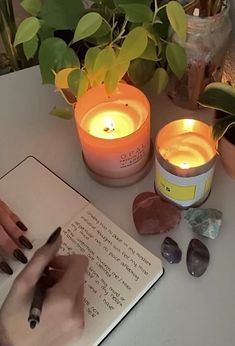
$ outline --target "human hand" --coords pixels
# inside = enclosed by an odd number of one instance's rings
[[[13,213],[10,209],[4,202],[0,200],[0,248],[1,252],[6,254],[12,256],[18,260],[23,263],[27,263],[27,259],[23,252],[21,251],[20,246],[28,249],[32,249],[32,245],[30,241],[24,235],[27,230],[27,228],[22,222],[17,215]],[[0,270],[8,274],[12,274],[13,272],[11,268],[7,263],[5,259],[3,254],[0,254]]]
[[[74,338],[78,338],[82,331],[84,326],[83,292],[84,284],[84,276],[87,269],[88,261],[86,257],[82,255],[60,256],[55,256],[61,244],[61,237],[57,230],[54,235],[50,236],[51,240],[38,250],[24,269],[15,280],[9,293],[0,311],[0,345],[7,346],[50,346],[54,345],[58,346],[63,345]],[[41,320],[35,329],[30,329],[28,321],[28,317],[35,286],[48,264],[50,267],[49,276],[55,280],[55,284],[51,287],[47,289],[45,298],[42,309]]]

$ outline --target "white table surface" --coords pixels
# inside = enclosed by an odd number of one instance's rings
[[[111,188],[100,185],[90,178],[84,168],[74,121],[67,121],[48,115],[54,105],[63,103],[61,96],[56,95],[52,86],[42,86],[38,68],[36,67],[0,77],[0,176],[5,173],[28,155],[33,155],[85,196],[117,224],[153,253],[160,257],[160,245],[166,235],[170,236],[177,241],[183,252],[182,262],[178,264],[169,264],[164,260],[165,275],[119,325],[102,344],[106,346],[231,346],[235,345],[235,276],[234,272],[235,260],[235,182],[227,176],[218,160],[216,171],[211,194],[204,206],[217,208],[225,214],[221,233],[216,240],[202,239],[208,247],[211,255],[210,264],[205,274],[200,278],[193,278],[187,271],[185,260],[188,243],[195,236],[183,219],[177,229],[162,235],[142,236],[136,232],[132,218],[132,201],[137,194],[146,191],[153,191],[154,169],[141,181],[132,186],[121,188]],[[212,118],[212,112],[194,112],[181,109],[173,105],[166,96],[154,98],[148,93],[152,103],[152,127],[153,139],[156,134],[156,129],[172,119],[183,117],[195,116],[210,122]]]

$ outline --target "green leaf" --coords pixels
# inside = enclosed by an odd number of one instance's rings
[[[90,12],[82,17],[79,21],[76,28],[74,35],[73,42],[76,42],[92,35],[97,31],[102,24],[102,18],[100,14],[95,12]]]
[[[21,2],[21,6],[25,9],[24,10],[29,13],[33,16],[35,16],[39,13],[42,6],[42,5],[40,0],[24,0]]]
[[[181,46],[175,43],[168,43],[166,49],[166,56],[169,66],[174,74],[176,75],[178,79],[182,78],[186,70],[187,66],[187,59],[185,51]]]
[[[89,80],[87,75],[85,71],[81,70],[80,77],[79,87],[77,95],[77,99],[78,98],[84,94],[85,94],[89,87]]]
[[[128,20],[129,21],[135,23],[140,23],[151,22],[153,17],[153,13],[150,8],[143,4],[125,4],[119,6],[123,9]]]
[[[77,70],[73,70],[68,76],[68,84],[74,95],[78,98],[86,92],[89,86],[89,82],[86,72],[79,69],[75,69]]]
[[[111,9],[114,9],[115,7],[113,0],[102,0],[102,4],[105,6],[106,6]],[[100,0],[96,0],[95,2],[100,3]]]
[[[69,89],[68,80],[68,75],[74,70],[78,68],[65,68],[56,73],[55,78],[55,87],[60,90],[67,89]]]
[[[79,59],[75,53],[72,48],[68,48],[66,44],[62,39],[56,38],[49,38],[42,42],[39,51],[39,59],[40,69],[42,77],[43,84],[53,84],[55,77],[53,71],[57,72],[62,69],[68,67],[80,67]]]
[[[108,46],[99,52],[99,53],[96,58],[93,71],[94,75],[94,77],[97,83],[101,83],[104,79],[107,72],[113,66],[116,59],[116,56],[114,51],[112,47]]]
[[[146,48],[144,52],[140,57],[140,58],[153,61],[157,61],[158,59],[156,52],[156,47],[153,41],[149,39],[148,38],[148,43]]]
[[[118,55],[117,60],[117,64],[119,64],[133,60],[137,58],[142,55],[145,50],[148,43],[147,32],[143,27],[136,27],[136,28],[129,32],[124,41]]]
[[[159,38],[159,35],[162,39],[167,40],[169,36],[169,29],[170,23],[167,15],[166,8],[165,6],[164,6],[160,8],[158,14],[158,20],[162,21],[161,22],[161,23],[158,22],[153,26],[155,33]]]
[[[144,23],[143,25],[147,32],[148,38],[152,40],[155,44],[156,45],[157,45],[159,40],[159,36],[154,28],[154,25],[149,23]]]
[[[105,67],[105,69],[111,68],[114,63],[116,58],[115,52],[111,46],[108,46],[106,47],[98,53],[95,63],[94,68],[95,71],[99,70],[101,68]]]
[[[129,68],[130,64],[130,62],[127,62],[117,65],[116,64],[114,68],[117,70],[118,74],[118,80],[120,81],[124,76],[127,72]]]
[[[215,125],[214,123],[212,134],[215,141],[219,140],[222,136],[223,137],[227,130],[231,127],[235,126],[235,115],[232,115],[228,116],[224,117],[226,118],[222,118],[216,121]]]
[[[28,41],[23,43],[23,50],[25,55],[27,59],[28,60],[29,60],[34,57],[35,54],[37,50],[38,46],[38,39],[37,35],[32,38],[32,39]]]
[[[199,103],[204,106],[224,111],[225,112],[231,114],[235,114],[235,88],[227,84],[221,83],[211,83],[205,88],[203,93],[199,100]]]
[[[130,79],[134,84],[138,85],[142,85],[149,81],[152,77],[155,69],[155,64],[154,62],[141,59],[134,59],[130,64],[130,66],[128,70],[128,75]]]
[[[85,63],[84,61],[85,67],[86,69],[89,74],[92,74],[93,72],[95,61],[97,57],[97,56],[100,52],[101,51],[100,48],[96,47],[92,47],[91,49],[90,47],[86,53],[85,58]]]
[[[73,111],[72,113],[71,109],[60,107],[55,107],[51,110],[50,114],[58,117],[61,118],[68,120],[72,118],[73,118]]]
[[[78,22],[85,12],[85,9],[82,1],[76,0],[44,0],[42,8],[40,14],[42,18],[46,21],[47,25],[57,30],[64,30],[68,29],[73,30],[75,29]]]
[[[152,0],[114,0],[114,2],[117,7],[120,6],[128,4],[133,5],[139,4],[143,4],[147,6],[150,6],[152,2]]]
[[[21,43],[26,42],[30,40],[36,35],[40,28],[40,23],[38,19],[34,17],[30,17],[28,18],[27,18],[21,22],[18,28],[15,36],[14,45],[15,46]]]
[[[76,96],[78,92],[79,85],[80,73],[80,69],[74,69],[76,70],[72,70],[68,75],[67,79],[68,85],[71,90],[72,91],[74,96]]]
[[[101,49],[97,47],[92,47],[88,49],[86,53],[85,58],[84,64],[86,69],[88,72],[89,73],[93,73],[94,66],[95,62],[96,59],[98,54],[100,53]]]
[[[108,22],[107,22],[103,20],[101,25],[98,29],[91,37],[97,39],[97,40],[104,37],[105,36],[110,35],[111,31],[111,27]]]
[[[182,6],[179,2],[175,1],[171,1],[167,4],[166,9],[168,18],[173,29],[179,37],[181,39],[184,41],[186,40],[187,26],[187,16]]]
[[[109,70],[106,75],[105,78],[104,82],[107,93],[110,94],[115,91],[116,88],[119,80],[119,74],[117,69],[115,68],[113,68]]]
[[[168,76],[167,71],[163,68],[159,67],[161,68],[157,68],[154,74],[153,78],[151,82],[154,90],[155,90],[157,95],[160,95],[166,88],[168,84]]]
[[[54,37],[54,30],[49,26],[42,20],[40,20],[40,24],[41,26],[39,32],[38,30],[38,35],[41,41],[43,41],[50,37]]]

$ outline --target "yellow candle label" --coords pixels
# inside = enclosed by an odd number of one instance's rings
[[[188,207],[196,203],[201,200],[208,195],[211,187],[214,170],[214,165],[206,172],[202,174],[194,176],[188,177],[182,177],[172,174],[164,169],[156,158],[156,163],[155,184],[156,188],[162,195],[166,197],[170,200],[183,207]]]
[[[157,185],[161,193],[167,196],[173,198],[171,199],[186,201],[195,199],[196,185],[184,186],[177,185],[169,181],[162,176],[157,171],[156,175],[156,179]]]

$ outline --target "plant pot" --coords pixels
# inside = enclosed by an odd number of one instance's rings
[[[225,170],[231,178],[235,179],[235,128],[231,126],[227,131],[224,136],[220,140],[218,149],[223,166]],[[220,119],[228,115],[227,113],[220,111],[216,111],[216,119]]]
[[[184,108],[191,109],[197,109],[199,96],[207,85],[212,82],[217,82],[221,80],[225,57],[228,46],[232,25],[229,15],[229,5],[222,12],[214,16],[208,17],[204,17],[188,16],[188,21],[187,38],[184,46],[187,57],[187,69],[182,79],[178,80],[175,76],[172,76],[169,87],[168,95],[172,99],[174,103]],[[182,44],[174,34],[173,41]]]
[[[219,141],[219,146],[218,150],[220,155],[223,166],[225,170],[231,178],[235,179],[235,145],[233,144],[224,137]],[[235,136],[235,131],[234,134]]]

